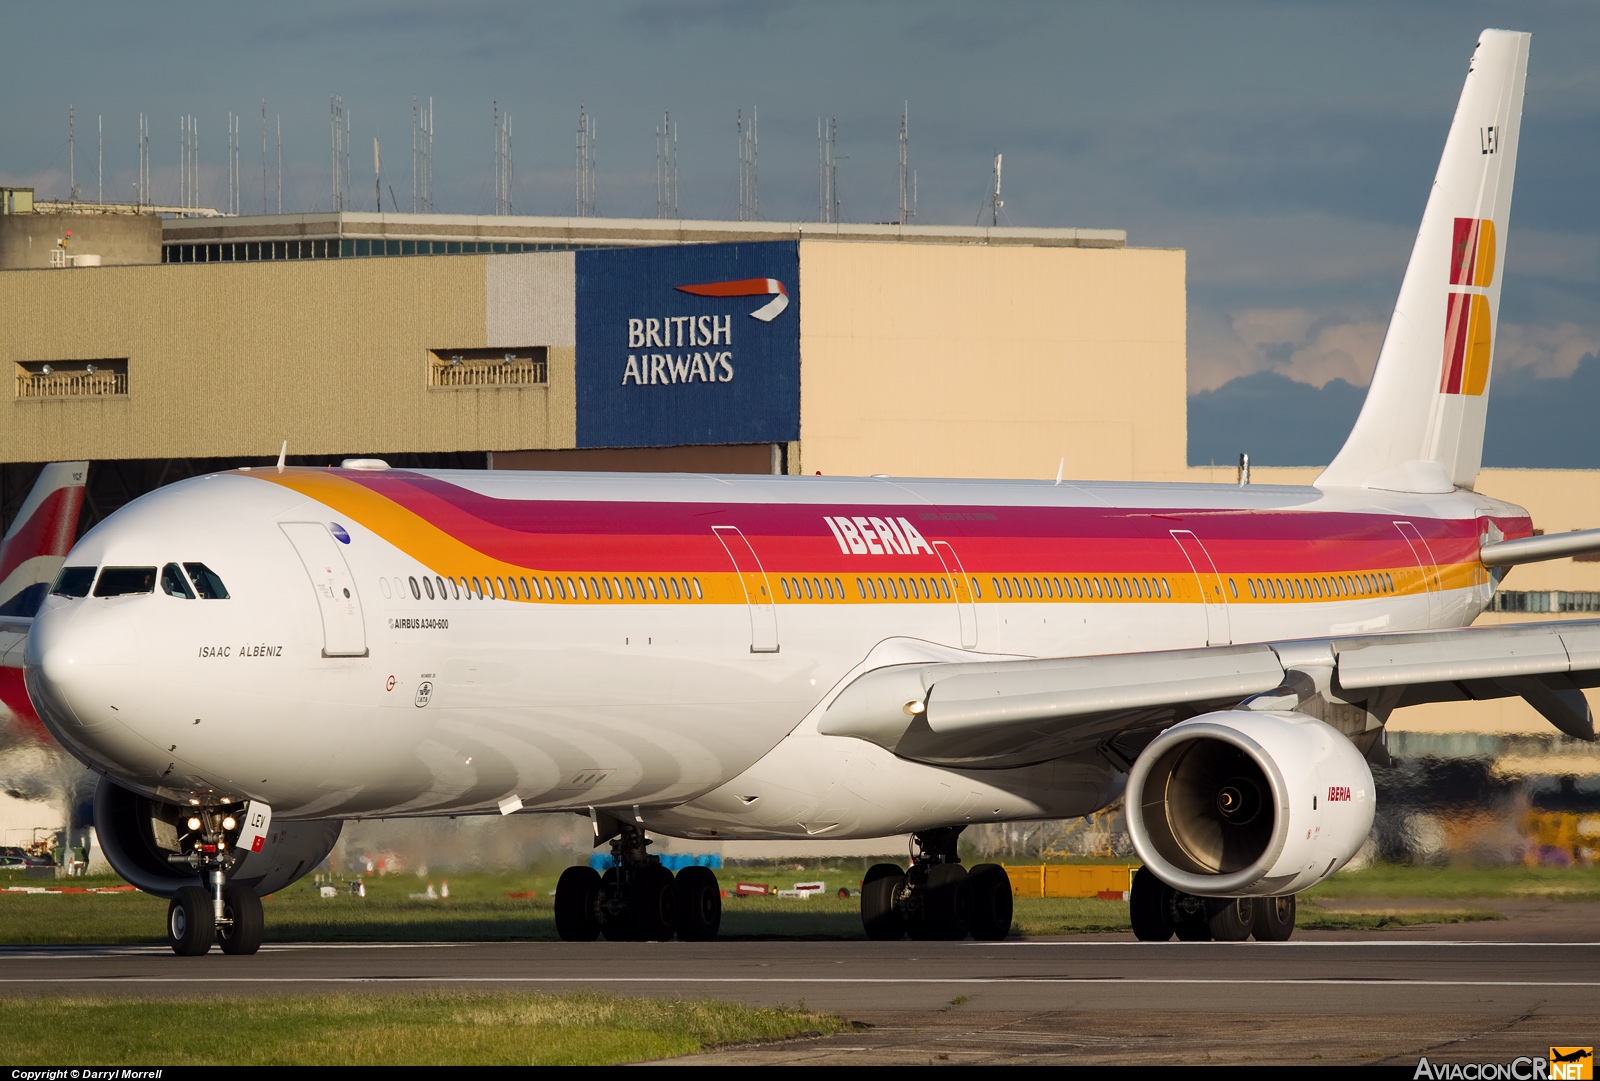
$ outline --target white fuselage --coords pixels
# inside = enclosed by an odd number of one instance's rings
[[[165,488],[131,504],[88,533],[66,560],[69,569],[206,564],[227,584],[228,600],[148,594],[48,598],[27,644],[28,689],[52,733],[92,767],[161,799],[259,799],[287,819],[490,813],[519,801],[523,810],[623,809],[662,832],[704,837],[877,836],[941,824],[1089,814],[1120,794],[1123,772],[1097,754],[1003,770],[949,769],[903,760],[870,742],[816,734],[816,716],[855,673],[884,664],[999,657],[1088,655],[1469,624],[1493,594],[1484,568],[1461,555],[1492,517],[1510,535],[1525,512],[1466,491],[1438,497],[1295,488],[518,473],[378,474],[389,484],[417,477],[420,494],[377,491],[355,471],[257,471],[212,475]],[[860,551],[827,523],[849,511],[918,523],[928,551]],[[1027,535],[1009,567],[1007,519],[1048,522],[1050,514],[1096,516],[1122,533]],[[320,577],[291,536],[296,522],[331,530],[349,577]],[[1379,551],[1420,551],[1395,521],[1441,531],[1408,570]],[[705,506],[705,521],[665,538],[652,519],[684,513]],[[1206,542],[1217,570],[1196,566],[1174,530]],[[776,508],[807,524],[801,532],[758,524]],[[445,489],[479,501],[453,510],[435,497]],[[579,507],[612,525],[565,524]],[[507,595],[502,568],[532,569]],[[492,518],[499,507],[520,516],[514,529]]]

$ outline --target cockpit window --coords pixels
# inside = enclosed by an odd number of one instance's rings
[[[87,597],[93,583],[97,567],[63,567],[52,589],[52,595],[74,598]]]
[[[153,593],[156,577],[156,567],[107,567],[102,570],[94,590],[94,596],[102,598]]]
[[[200,599],[229,599],[229,593],[220,578],[203,563],[187,562],[183,565],[188,574]]]
[[[168,595],[185,599],[194,599],[195,595],[177,564],[169,563],[163,569],[161,575],[161,586],[164,593]]]

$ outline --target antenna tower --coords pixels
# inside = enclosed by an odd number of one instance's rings
[[[596,127],[594,117],[586,113],[585,109],[580,103],[580,112],[576,136],[575,203],[575,215],[579,217],[596,216],[596,170],[595,157]]]
[[[663,219],[678,219],[677,129],[670,119],[670,111],[664,111],[663,120],[656,128],[656,155],[657,217]]]
[[[837,163],[848,158],[839,156],[836,151],[837,121],[832,118],[824,121],[819,118],[818,125],[819,151],[819,221],[836,223],[841,220],[841,207],[837,189]]]
[[[899,138],[899,214],[898,223],[902,225],[908,224],[916,214],[915,173],[910,169],[909,148],[909,101],[903,104],[902,120]]]
[[[349,179],[349,116],[343,105],[342,96],[334,95],[330,103],[332,156],[332,188],[333,212],[343,212],[348,195]]]
[[[76,202],[78,190],[75,180],[75,150],[74,107],[69,103],[69,202]]]
[[[991,217],[991,227],[997,227],[999,217],[1004,205],[1001,195],[1002,167],[1003,154],[997,153],[993,162],[991,191],[986,201]],[[979,219],[975,224],[981,224],[982,211],[980,208]]]
[[[97,202],[104,203],[103,169],[103,115],[97,115],[98,150],[97,157]]]
[[[138,178],[136,188],[137,202],[141,205],[149,205],[152,201],[150,191],[149,148],[149,123],[147,115],[141,112],[138,116],[139,124],[138,154]]]
[[[282,143],[281,132],[281,114],[275,114],[277,137],[277,212],[281,215],[283,211],[283,201],[282,197],[283,189]]]
[[[758,145],[758,108],[753,106],[751,122],[747,128],[742,121],[742,108],[736,115],[736,135],[739,165],[738,183],[739,203],[738,219],[742,221],[759,220]]]
[[[514,213],[512,194],[514,179],[514,169],[512,151],[512,119],[509,112],[501,113],[496,100],[493,106],[495,154],[495,215],[509,215]]]

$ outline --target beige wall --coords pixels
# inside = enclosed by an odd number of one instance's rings
[[[0,270],[52,267],[52,250],[56,248],[58,239],[66,239],[65,250],[69,255],[88,254],[100,255],[104,266],[160,263],[161,256],[162,219],[152,214],[0,214]]]
[[[0,461],[269,455],[287,438],[292,453],[418,452],[563,447],[574,443],[574,349],[567,343],[489,341],[485,256],[106,268],[92,271],[18,271],[4,276],[5,302],[0,307],[0,369],[11,386],[13,362],[127,357],[130,394],[119,399],[10,399],[0,433]],[[474,348],[489,345],[550,345],[548,387],[427,388],[428,348]],[[496,319],[496,337],[517,328],[515,320]]]
[[[1185,327],[1185,253],[1181,250],[998,248],[979,246],[918,247],[826,241],[801,242],[801,463],[805,473],[1052,478],[1064,456],[1066,476],[1087,479],[1183,479],[1186,475]]]

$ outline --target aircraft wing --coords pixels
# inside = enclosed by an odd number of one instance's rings
[[[1600,685],[1600,619],[1312,639],[1158,652],[1052,659],[894,665],[866,672],[838,694],[818,722],[821,734],[864,738],[908,759],[969,768],[1008,768],[1098,748],[1114,759],[1129,764],[1156,734],[1181,720],[1253,699],[1255,708],[1296,709],[1322,719],[1369,747],[1394,708],[1429,702],[1522,697],[1563,732],[1592,742],[1596,732],[1582,688]]]

